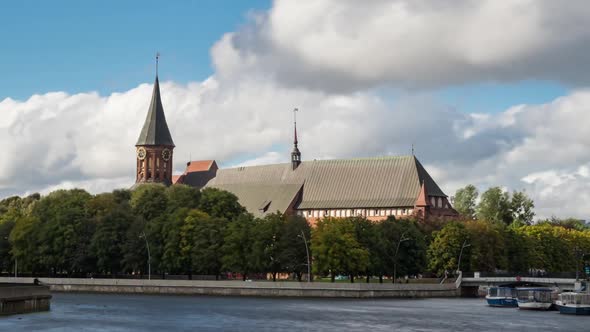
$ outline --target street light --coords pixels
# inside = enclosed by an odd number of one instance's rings
[[[395,283],[397,276],[397,260],[400,247],[402,242],[409,241],[411,238],[405,236],[408,231],[406,229],[401,235],[397,244],[397,245],[394,257],[394,272],[393,279],[392,283]]]
[[[145,240],[148,256],[148,280],[151,280],[151,257],[150,253],[149,244],[145,232],[142,232],[139,237],[144,239]]]
[[[303,239],[305,245],[307,258],[307,267],[308,273],[307,280],[308,284],[311,280],[311,272],[310,267],[311,269],[310,261],[309,250],[307,240],[303,231],[304,230],[301,230],[301,234],[297,236]]]
[[[580,280],[579,279],[579,273],[580,269],[579,266],[580,262],[586,255],[590,254],[590,253],[583,253],[581,249],[577,247],[575,247],[574,250],[574,254],[576,257],[576,281]]]
[[[459,257],[458,262],[458,268],[457,270],[458,272],[461,271],[460,263],[461,264],[462,255],[464,248],[470,247],[471,245],[472,244],[467,244],[467,240],[464,240],[464,241],[461,248]]]

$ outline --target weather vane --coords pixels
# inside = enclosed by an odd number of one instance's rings
[[[296,112],[300,111],[297,109],[299,108],[295,108],[293,109],[294,119],[294,123],[296,123]]]

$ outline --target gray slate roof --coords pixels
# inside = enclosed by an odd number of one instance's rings
[[[296,208],[301,209],[369,208],[394,207],[409,207],[413,206],[419,193],[422,181],[426,184],[427,193],[431,196],[446,196],[414,156],[398,156],[360,159],[304,161],[293,171],[290,163],[223,169],[219,169],[215,178],[209,181],[206,186],[227,190],[237,195],[241,203],[251,212],[256,214],[260,206],[271,200],[269,212],[284,211],[295,198],[298,191],[302,186],[302,195],[301,200]]]
[[[156,76],[151,101],[144,125],[137,141],[136,146],[145,145],[157,145],[174,146],[174,145],[166,120],[161,100],[158,76]]]

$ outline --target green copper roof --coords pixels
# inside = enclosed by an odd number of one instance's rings
[[[152,97],[145,122],[136,144],[136,146],[145,145],[161,145],[174,146],[174,144],[169,130],[167,124],[161,100],[158,76],[156,76]]]
[[[271,200],[269,212],[284,211],[302,186],[301,200],[296,208],[301,209],[413,207],[417,198],[422,184],[424,181],[429,196],[446,196],[417,159],[413,156],[398,156],[360,159],[304,161],[293,171],[290,164],[279,164],[223,169],[217,170],[217,176],[208,182],[206,186],[227,190],[237,195],[241,202],[250,212],[258,214],[258,207]]]

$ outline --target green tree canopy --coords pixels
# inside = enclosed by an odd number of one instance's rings
[[[312,229],[312,249],[314,260],[313,268],[316,273],[324,275],[330,274],[333,282],[336,275],[343,274],[349,275],[352,282],[354,276],[366,271],[369,263],[369,255],[368,250],[361,245],[357,238],[354,222],[355,218],[324,218],[317,223],[316,228]]]
[[[245,208],[239,204],[238,199],[235,195],[227,191],[214,188],[206,188],[201,191],[201,197],[199,207],[199,209],[213,217],[219,218],[223,218],[230,221],[235,219],[242,214],[246,212]]]
[[[477,208],[477,219],[492,222],[497,222],[507,224],[511,224],[514,220],[511,209],[511,204],[510,195],[499,187],[490,188],[482,194],[480,203]]]
[[[234,221],[230,222],[226,228],[224,236],[224,243],[222,247],[223,256],[222,261],[224,271],[241,273],[243,280],[246,280],[248,275],[255,268],[251,258],[253,232],[255,225],[255,221],[252,215],[244,213],[237,217]]]
[[[168,210],[173,211],[180,208],[196,209],[199,205],[200,195],[200,191],[196,188],[181,184],[177,184],[171,186],[166,189],[166,193],[168,205]]]
[[[476,201],[479,193],[476,187],[470,184],[465,187],[457,190],[454,199],[454,208],[464,217],[470,219],[475,219],[476,215]]]
[[[376,255],[380,257],[383,263],[382,273],[394,276],[414,275],[424,271],[426,264],[426,248],[425,237],[418,227],[415,221],[408,219],[395,220],[392,216],[377,225],[377,231],[379,235],[379,250]]]
[[[534,208],[534,204],[533,200],[528,197],[525,192],[514,191],[510,202],[510,206],[512,214],[513,221],[521,224],[525,224],[529,225],[533,222],[533,218],[535,214],[533,210]]]
[[[130,204],[134,213],[147,221],[154,219],[165,213],[167,209],[168,199],[166,193],[166,187],[161,184],[140,184],[131,194]]]
[[[458,265],[458,260],[463,244],[469,244],[469,234],[463,223],[455,222],[449,222],[439,231],[434,233],[434,238],[428,248],[429,269],[441,275],[445,271],[454,271],[458,268],[466,272],[471,263],[469,257],[470,251],[470,247],[465,247],[463,251],[460,268]]]

